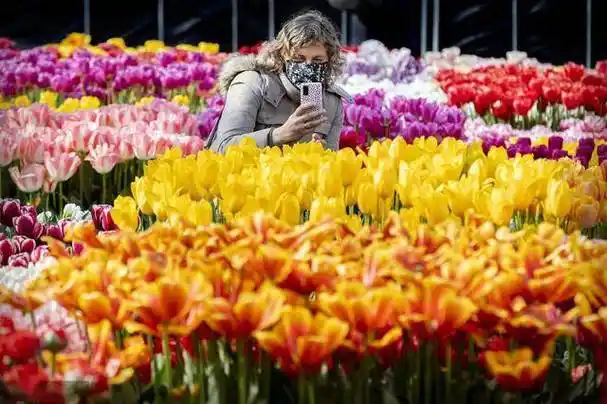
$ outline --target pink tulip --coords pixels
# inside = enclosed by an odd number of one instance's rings
[[[30,254],[28,253],[18,253],[8,258],[8,263],[7,261],[8,266],[13,267],[21,267],[25,268],[29,266],[30,260]]]
[[[196,136],[180,136],[178,140],[178,145],[181,149],[184,155],[196,154],[204,148],[204,141],[200,138]]]
[[[44,245],[40,245],[42,246],[37,246],[32,252],[30,256],[31,262],[35,263],[39,261],[47,256],[49,251],[48,246]]]
[[[17,217],[21,215],[21,204],[19,200],[15,199],[5,199],[0,201],[0,223],[11,228],[13,224],[13,218]]]
[[[77,154],[72,152],[55,156],[48,156],[45,160],[45,166],[51,180],[58,182],[68,181],[76,172],[81,164],[81,160]]]
[[[144,133],[133,137],[133,144],[134,154],[137,159],[142,160],[150,160],[156,157],[157,152],[157,148],[158,140],[152,136],[148,134]]]
[[[6,265],[10,256],[12,256],[15,252],[14,246],[12,242],[7,239],[3,239],[5,240],[0,240],[0,264],[2,265]]]
[[[45,143],[42,139],[30,136],[28,137],[24,137],[20,142],[18,146],[18,156],[22,161],[41,164],[44,163],[45,151]]]
[[[13,181],[22,192],[31,193],[39,190],[42,186],[44,182],[46,172],[43,164],[32,163],[20,169],[16,166],[10,167],[9,170],[10,175]]]
[[[116,150],[120,158],[121,162],[132,160],[134,156],[134,149],[130,141],[125,138],[119,138]]]
[[[43,192],[48,194],[49,193],[55,192],[57,186],[57,182],[55,182],[46,177],[44,181],[42,189],[43,189]]]
[[[98,230],[105,231],[109,231],[117,229],[117,228],[112,219],[110,213],[112,206],[105,204],[103,205],[93,205],[91,209],[91,214],[93,222]]]
[[[116,151],[107,144],[102,144],[91,150],[89,155],[85,159],[89,161],[94,170],[100,174],[105,174],[111,171],[119,161],[119,156]]]
[[[23,215],[13,219],[13,225],[18,235],[26,236],[35,240],[39,239],[42,235],[44,231],[44,226],[38,222],[37,222],[36,218],[29,215]]]
[[[15,142],[14,138],[6,132],[2,132],[0,135],[0,167],[4,167],[12,163],[16,159],[17,149],[17,142]]]
[[[36,241],[30,238],[20,235],[16,235],[12,237],[11,241],[13,245],[14,252],[15,254],[20,253],[31,253],[35,249],[36,245]]]

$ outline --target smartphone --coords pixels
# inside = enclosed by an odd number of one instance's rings
[[[322,96],[323,92],[322,83],[318,82],[313,82],[309,83],[304,83],[301,88],[300,92],[301,104],[310,103],[315,105],[316,109],[321,110],[323,109],[323,98]]]

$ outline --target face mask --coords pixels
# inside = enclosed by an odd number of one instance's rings
[[[303,83],[317,82],[325,83],[326,75],[328,64],[324,63],[311,62],[313,63],[304,62],[286,61],[285,74],[292,84],[298,88],[300,88]]]

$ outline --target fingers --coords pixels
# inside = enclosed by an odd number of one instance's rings
[[[302,115],[297,118],[297,122],[300,123],[304,124],[308,122],[316,120],[323,117],[326,118],[326,111],[322,110],[319,111],[315,110]]]
[[[311,120],[310,120],[304,123],[303,122],[302,128],[306,130],[313,130],[323,124],[328,120],[325,116],[321,116],[315,119]]]
[[[301,104],[297,109],[296,108],[295,115],[300,116],[302,116],[309,112],[313,111],[316,109],[316,105],[312,103],[303,103],[305,104]]]

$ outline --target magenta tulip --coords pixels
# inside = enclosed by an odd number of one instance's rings
[[[0,241],[0,262],[2,265],[6,265],[10,256],[12,256],[15,252],[14,246],[12,242],[7,239],[5,239]]]
[[[1,223],[8,227],[12,227],[14,218],[21,215],[21,204],[18,200],[14,199],[6,199],[1,201],[0,202],[0,219]]]
[[[8,259],[8,265],[11,267],[28,267],[28,266],[30,262],[30,255],[27,253],[21,253],[13,255]]]
[[[77,242],[73,242],[72,245],[73,254],[77,256],[78,256],[82,253],[84,249],[84,245],[80,243]]]
[[[35,249],[36,245],[36,241],[30,238],[20,235],[16,235],[11,239],[14,249],[14,254],[21,253],[31,253]]]
[[[46,226],[45,225],[45,230],[44,234],[57,240],[62,241],[63,241],[64,235],[63,228],[56,224],[51,224]]]
[[[29,215],[21,215],[13,219],[13,226],[18,234],[37,240],[41,237],[44,231],[44,226],[38,222],[36,218]]]
[[[109,213],[112,207],[111,205],[103,204],[101,205],[93,205],[91,209],[91,213],[93,222],[95,226],[98,230],[104,231],[108,231],[117,229]]]
[[[48,246],[44,245],[43,245],[36,247],[32,252],[30,258],[32,263],[35,263],[39,261],[47,256],[49,251]]]

